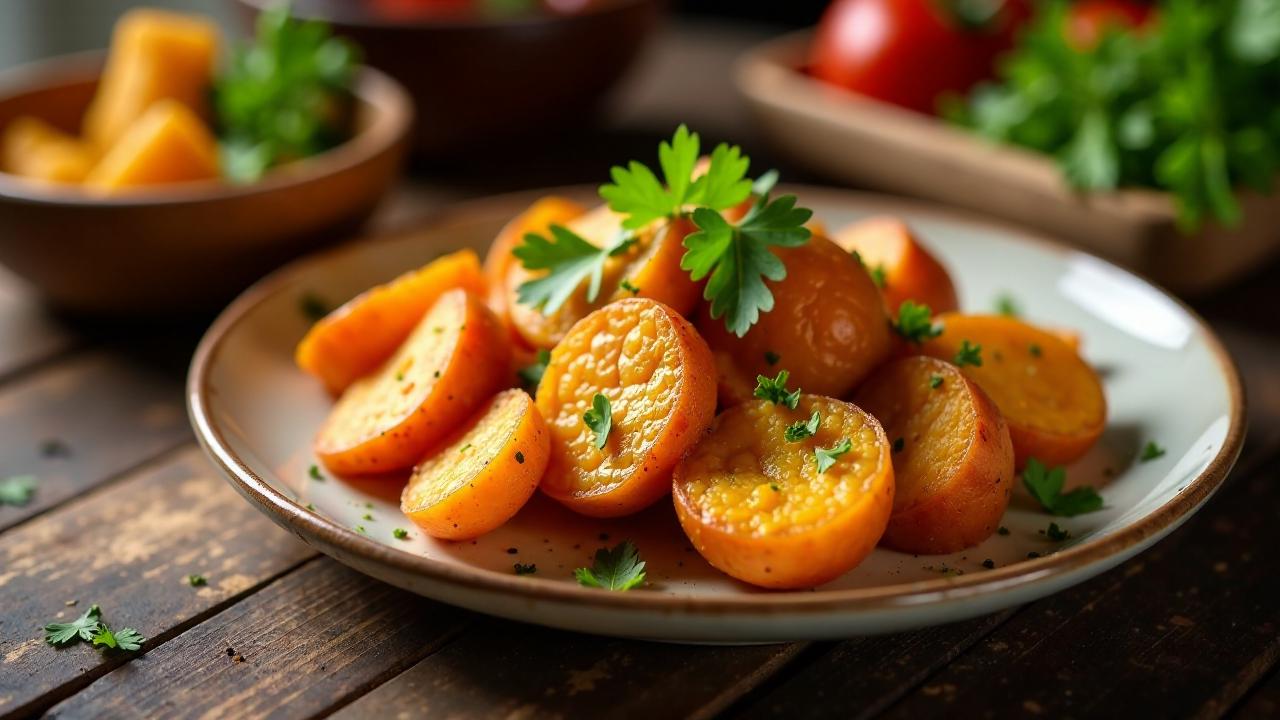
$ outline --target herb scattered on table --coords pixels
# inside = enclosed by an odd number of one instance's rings
[[[842,439],[839,443],[829,448],[817,447],[814,451],[818,473],[824,473],[834,465],[839,457],[851,451],[852,447],[851,439],[846,437]]]
[[[187,576],[187,583],[192,587],[202,587],[207,585],[207,579],[205,576],[198,574],[191,574]]]
[[[1162,447],[1152,441],[1148,441],[1141,450],[1139,457],[1139,462],[1148,462],[1160,458],[1166,454],[1166,450]]]
[[[906,300],[899,306],[897,319],[893,323],[892,327],[896,333],[905,339],[913,343],[919,344],[936,337],[942,333],[942,328],[934,323],[932,319],[931,309],[926,305],[916,303],[911,300]]]
[[[777,405],[781,405],[793,410],[797,408],[801,392],[800,388],[789,392],[786,386],[790,373],[786,370],[780,370],[775,378],[770,378],[761,374],[757,376],[757,385],[752,396],[769,401]]]
[[[595,435],[593,444],[598,450],[605,447],[612,423],[612,411],[609,399],[601,393],[596,393],[593,398],[591,408],[584,413],[583,418],[584,423]]]
[[[821,420],[820,413],[815,409],[807,421],[802,420],[794,422],[787,427],[784,432],[784,437],[785,441],[793,443],[798,442],[813,436],[817,433]]]
[[[54,646],[64,646],[77,640],[91,643],[96,647],[129,651],[137,651],[147,639],[132,628],[125,628],[115,632],[101,620],[101,609],[97,604],[93,604],[77,619],[67,623],[49,623],[44,626],[45,642]]]
[[[403,540],[408,538],[409,534],[407,530],[403,528],[395,528],[392,530],[392,534],[395,539]]]
[[[36,477],[31,475],[19,475],[0,479],[0,505],[23,506],[29,503],[34,495],[38,484]]]
[[[1096,511],[1103,507],[1103,498],[1091,486],[1081,486],[1066,493],[1062,492],[1066,477],[1065,468],[1060,466],[1048,469],[1037,458],[1029,458],[1026,466],[1023,471],[1023,482],[1031,495],[1050,514],[1069,517]]]
[[[645,562],[641,560],[638,550],[632,542],[628,540],[620,543],[610,550],[603,548],[597,550],[594,557],[594,565],[590,568],[576,568],[573,575],[580,585],[616,591],[625,591],[641,585],[645,578]]]

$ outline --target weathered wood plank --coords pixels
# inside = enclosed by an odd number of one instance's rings
[[[191,438],[183,405],[181,359],[187,352],[168,343],[150,343],[128,351],[118,347],[78,354],[0,388],[0,477],[29,474],[37,477],[38,485],[33,499],[24,506],[0,506],[0,531],[59,503],[166,450],[177,447]]]
[[[1275,508],[1280,504],[1280,488],[1274,472],[1235,481],[1182,530],[1140,557],[1088,583],[1034,603],[889,710],[888,717],[1003,717],[1029,713],[1049,716],[1216,717],[1230,707],[1275,664],[1280,653],[1280,579],[1274,557]]]
[[[335,717],[347,720],[370,717],[528,718],[559,718],[710,717],[787,664],[804,648],[802,644],[738,647],[683,646],[592,637],[491,620],[465,633],[461,638],[343,709]]]
[[[103,619],[115,627],[133,627],[153,639],[150,648],[203,615],[250,591],[315,554],[256,511],[218,477],[194,447],[146,471],[86,495],[0,535],[0,699],[0,716],[19,715],[46,707],[125,661],[123,656],[107,656],[83,644],[58,650],[43,643],[41,629],[45,622],[71,620],[94,602],[102,607]],[[208,586],[193,588],[185,580],[192,572],[207,576]]]
[[[141,716],[173,718],[222,717],[253,718],[273,716],[308,717],[323,713],[363,693],[433,652],[467,625],[470,615],[368,578],[324,557],[309,563],[123,667],[118,668],[52,709],[51,718],[131,718]]]
[[[1229,715],[1237,720],[1272,720],[1280,716],[1280,670],[1273,670],[1270,676],[1253,689]]]
[[[49,358],[74,346],[77,341],[74,334],[44,308],[28,287],[5,269],[0,268],[0,380],[15,372]]]
[[[906,633],[856,639],[838,643],[803,667],[789,669],[792,677],[767,691],[747,700],[730,715],[747,718],[793,718],[801,711],[807,717],[848,719],[873,717],[918,686],[924,680],[991,632],[1016,612],[1011,610],[973,620]]]

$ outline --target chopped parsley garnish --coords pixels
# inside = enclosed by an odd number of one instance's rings
[[[398,382],[402,382],[404,379],[404,373],[402,372],[397,372],[395,376],[395,380]]]
[[[814,450],[817,467],[819,473],[824,473],[835,464],[838,458],[852,450],[852,444],[850,438],[846,437],[835,445],[829,448],[823,448],[819,447]]]
[[[305,293],[299,300],[299,309],[306,318],[313,322],[320,320],[330,313],[331,309],[329,305],[322,299],[318,296],[312,293]]]
[[[983,363],[981,352],[982,346],[971,344],[969,340],[963,339],[961,342],[961,346],[955,355],[953,360],[956,365],[960,367],[967,365],[971,365],[977,367],[981,367]]]
[[[1023,473],[1023,482],[1030,493],[1049,514],[1069,517],[1096,511],[1103,507],[1103,499],[1091,486],[1083,486],[1066,493],[1062,492],[1066,477],[1065,469],[1060,466],[1049,469],[1035,458],[1029,458]]]
[[[66,644],[78,638],[87,642],[91,642],[95,633],[99,630],[101,611],[99,605],[93,604],[79,617],[70,623],[49,623],[44,626],[45,642],[51,645],[57,646]]]
[[[323,481],[325,478],[322,474],[318,465],[312,464],[309,468],[308,474],[311,479],[319,481]]]
[[[371,522],[375,520],[371,513],[365,513],[362,517],[363,520]]]
[[[1000,526],[997,530],[997,534],[1002,536],[1006,536],[1010,535],[1010,530],[1005,526]]]
[[[403,528],[393,528],[392,534],[395,539],[403,540],[408,538],[409,534],[407,530]]]
[[[612,550],[601,548],[595,552],[593,568],[575,568],[574,576],[580,585],[616,591],[625,591],[640,585],[645,579],[645,562],[641,560],[636,546],[630,540],[619,543]]]
[[[780,360],[781,356],[776,353],[772,351],[764,351],[764,359],[768,365],[773,366],[777,364]]]
[[[29,503],[34,495],[37,485],[37,479],[31,475],[19,475],[0,479],[0,505],[23,506]]]
[[[1008,317],[1019,317],[1021,314],[1021,308],[1015,299],[1010,295],[1006,293],[996,297],[994,304],[995,309],[998,314]]]
[[[1167,453],[1165,449],[1152,441],[1148,441],[1144,446],[1139,456],[1140,462],[1148,462],[1164,456]]]
[[[810,417],[807,421],[797,421],[789,425],[784,432],[784,439],[788,442],[799,442],[815,435],[819,428],[821,420],[820,413],[815,409]]]
[[[525,457],[522,451],[517,451],[514,456],[518,464],[523,464],[525,461]]]
[[[1041,357],[1043,353],[1042,349],[1040,345],[1035,343],[1031,343],[1028,349],[1031,356],[1037,358]]]
[[[936,374],[930,376],[929,387],[932,389],[937,389],[943,384],[944,380],[943,376]]]
[[[926,305],[916,303],[911,300],[906,300],[899,306],[897,319],[893,324],[893,328],[896,333],[907,340],[914,343],[919,344],[936,337],[942,333],[942,328],[933,322],[930,308]]]
[[[1043,531],[1049,540],[1056,542],[1061,542],[1071,538],[1070,532],[1062,528],[1055,522],[1051,522],[1046,531]]]
[[[892,446],[892,453],[899,453],[904,449],[905,445],[905,439],[902,437],[898,437],[893,441]]]
[[[125,628],[115,633],[106,624],[102,623],[92,639],[93,646],[101,646],[111,649],[118,649],[128,651],[136,651],[141,649],[141,645],[145,642],[146,638],[132,628]]]
[[[540,381],[550,360],[550,352],[545,349],[539,349],[535,358],[535,362],[518,370],[517,374],[526,387],[532,388],[536,388]]]
[[[600,393],[595,393],[592,402],[592,408],[585,412],[583,416],[584,423],[595,435],[594,446],[599,449],[604,449],[609,434],[611,430],[612,418],[611,404],[608,398]]]
[[[207,579],[205,576],[198,574],[191,574],[187,576],[187,583],[192,587],[202,587],[207,585]]]
[[[516,575],[529,575],[537,572],[536,564],[532,563],[528,564],[516,563],[514,565],[514,571]]]
[[[512,253],[527,270],[547,270],[546,274],[522,283],[517,288],[518,301],[549,315],[557,311],[586,280],[587,284],[586,299],[592,303],[599,297],[605,263],[608,258],[624,253],[636,242],[634,237],[623,237],[607,247],[597,247],[564,226],[551,225],[550,239],[534,233],[526,234],[522,244],[513,249]]]
[[[634,295],[638,294],[641,290],[641,288],[631,283],[629,279],[624,278],[620,282],[620,287],[625,290],[632,293]]]
[[[43,458],[66,458],[72,455],[71,447],[63,440],[56,438],[50,438],[43,441],[40,446],[40,452]]]
[[[800,389],[788,392],[786,386],[789,375],[788,370],[780,370],[776,377],[772,379],[763,375],[757,375],[757,385],[753,393],[754,397],[772,402],[777,405],[781,405],[793,410],[797,407],[801,393]]]
[[[878,288],[883,289],[887,287],[887,273],[884,264],[877,264],[876,266],[868,268],[868,272],[873,282]]]
[[[780,492],[781,488],[775,483],[770,483],[769,485],[770,489],[774,492]]]

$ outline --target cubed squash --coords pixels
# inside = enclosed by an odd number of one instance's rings
[[[218,150],[215,138],[200,118],[186,106],[174,100],[161,100],[151,106],[104,156],[88,175],[84,183],[90,190],[107,193],[125,188],[215,178],[219,176]]]
[[[3,136],[0,140],[0,171],[36,180],[57,183],[78,183],[83,181],[95,162],[95,153],[91,146],[35,117],[23,116],[10,122],[4,129]]]
[[[138,9],[126,13],[116,24],[108,59],[96,95],[85,116],[83,129],[85,137],[104,152],[110,149],[134,122],[158,100],[171,99],[181,103],[208,119],[208,100],[219,41],[218,27],[206,18],[150,9]]]

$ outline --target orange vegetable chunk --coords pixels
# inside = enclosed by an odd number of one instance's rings
[[[919,554],[944,554],[958,551],[982,542],[996,530],[1008,504],[1014,483],[1014,453],[1008,427],[993,401],[954,365],[935,358],[918,356],[900,359],[878,370],[860,389],[854,401],[881,422],[891,443],[902,442],[892,455],[895,479],[894,507],[882,544],[901,551]]]
[[[808,588],[833,580],[858,565],[875,547],[887,525],[894,500],[894,476],[889,444],[879,422],[853,404],[815,395],[801,395],[796,411],[764,400],[751,400],[731,408],[717,417],[710,434],[677,467],[674,474],[674,501],[678,519],[696,550],[713,566],[743,582],[774,589]],[[783,436],[790,424],[808,420],[815,411],[821,416],[817,435],[790,443]],[[852,447],[823,472],[819,472],[814,449],[835,447],[848,438]]]
[[[537,391],[537,404],[551,430],[551,459],[541,487],[544,493],[581,514],[600,517],[622,516],[643,509],[670,491],[672,468],[698,441],[715,414],[715,382],[710,351],[691,325],[674,309],[647,298],[631,298],[607,305],[577,322],[552,354]],[[597,393],[604,395],[611,405],[612,424],[603,448],[596,448],[596,436],[583,420]]]
[[[402,493],[401,510],[431,537],[455,540],[472,538],[496,529],[516,514],[537,488],[549,458],[549,437],[547,427],[528,394],[522,390],[513,389],[500,392],[448,444],[418,465]]]
[[[1009,317],[953,314],[937,317],[944,329],[940,336],[923,344],[920,352],[952,362],[965,339],[981,348],[982,366],[962,365],[962,372],[980,386],[995,403],[1009,424],[1019,470],[1031,456],[1050,466],[1067,463],[1080,457],[1094,445],[1105,428],[1107,409],[1102,386],[1096,374],[1069,344],[1057,335]]]
[[[376,372],[353,383],[338,400],[315,440],[315,453],[329,470],[340,475],[374,474],[407,468],[418,462],[435,446],[458,429],[484,403],[509,383],[510,351],[502,326],[481,299],[458,288],[443,294],[400,347]]]
[[[202,117],[209,118],[208,101],[219,42],[219,33],[215,23],[203,17],[150,9],[136,9],[125,13],[115,25],[109,56],[94,99],[86,112],[83,129],[85,138],[104,152],[113,147],[128,131],[131,126],[158,101],[171,100],[183,105]]]
[[[217,178],[220,172],[216,140],[198,116],[185,106],[175,101],[164,100],[156,103],[142,115],[99,161],[85,179],[85,186],[96,192],[110,193],[130,188]]]
[[[320,379],[331,393],[339,394],[357,379],[375,370],[397,350],[429,310],[446,291],[459,288],[483,298],[487,289],[477,256],[472,250],[461,250],[438,258],[419,269],[406,273],[387,283],[365,291],[315,323],[296,348],[295,361],[300,368]]]
[[[896,316],[899,306],[907,299],[926,305],[936,314],[958,310],[958,299],[954,285],[946,268],[930,253],[907,225],[899,219],[890,217],[876,217],[857,222],[842,229],[833,237],[834,241],[846,251],[857,253],[870,271],[883,273],[884,284],[881,290],[890,314]]]
[[[35,180],[54,183],[78,183],[83,181],[95,162],[95,153],[89,145],[37,118],[22,116],[11,121],[4,129],[3,138],[0,138],[0,171]]]
[[[704,307],[698,327],[714,352],[719,373],[721,404],[730,405],[750,399],[757,375],[773,375],[783,367],[790,372],[792,385],[815,394],[844,397],[888,356],[893,347],[888,320],[880,294],[867,272],[853,257],[824,237],[814,235],[804,246],[776,249],[788,272],[781,282],[767,281],[775,299],[773,310],[761,313],[759,321],[740,338],[726,330],[722,319],[712,319]]]

